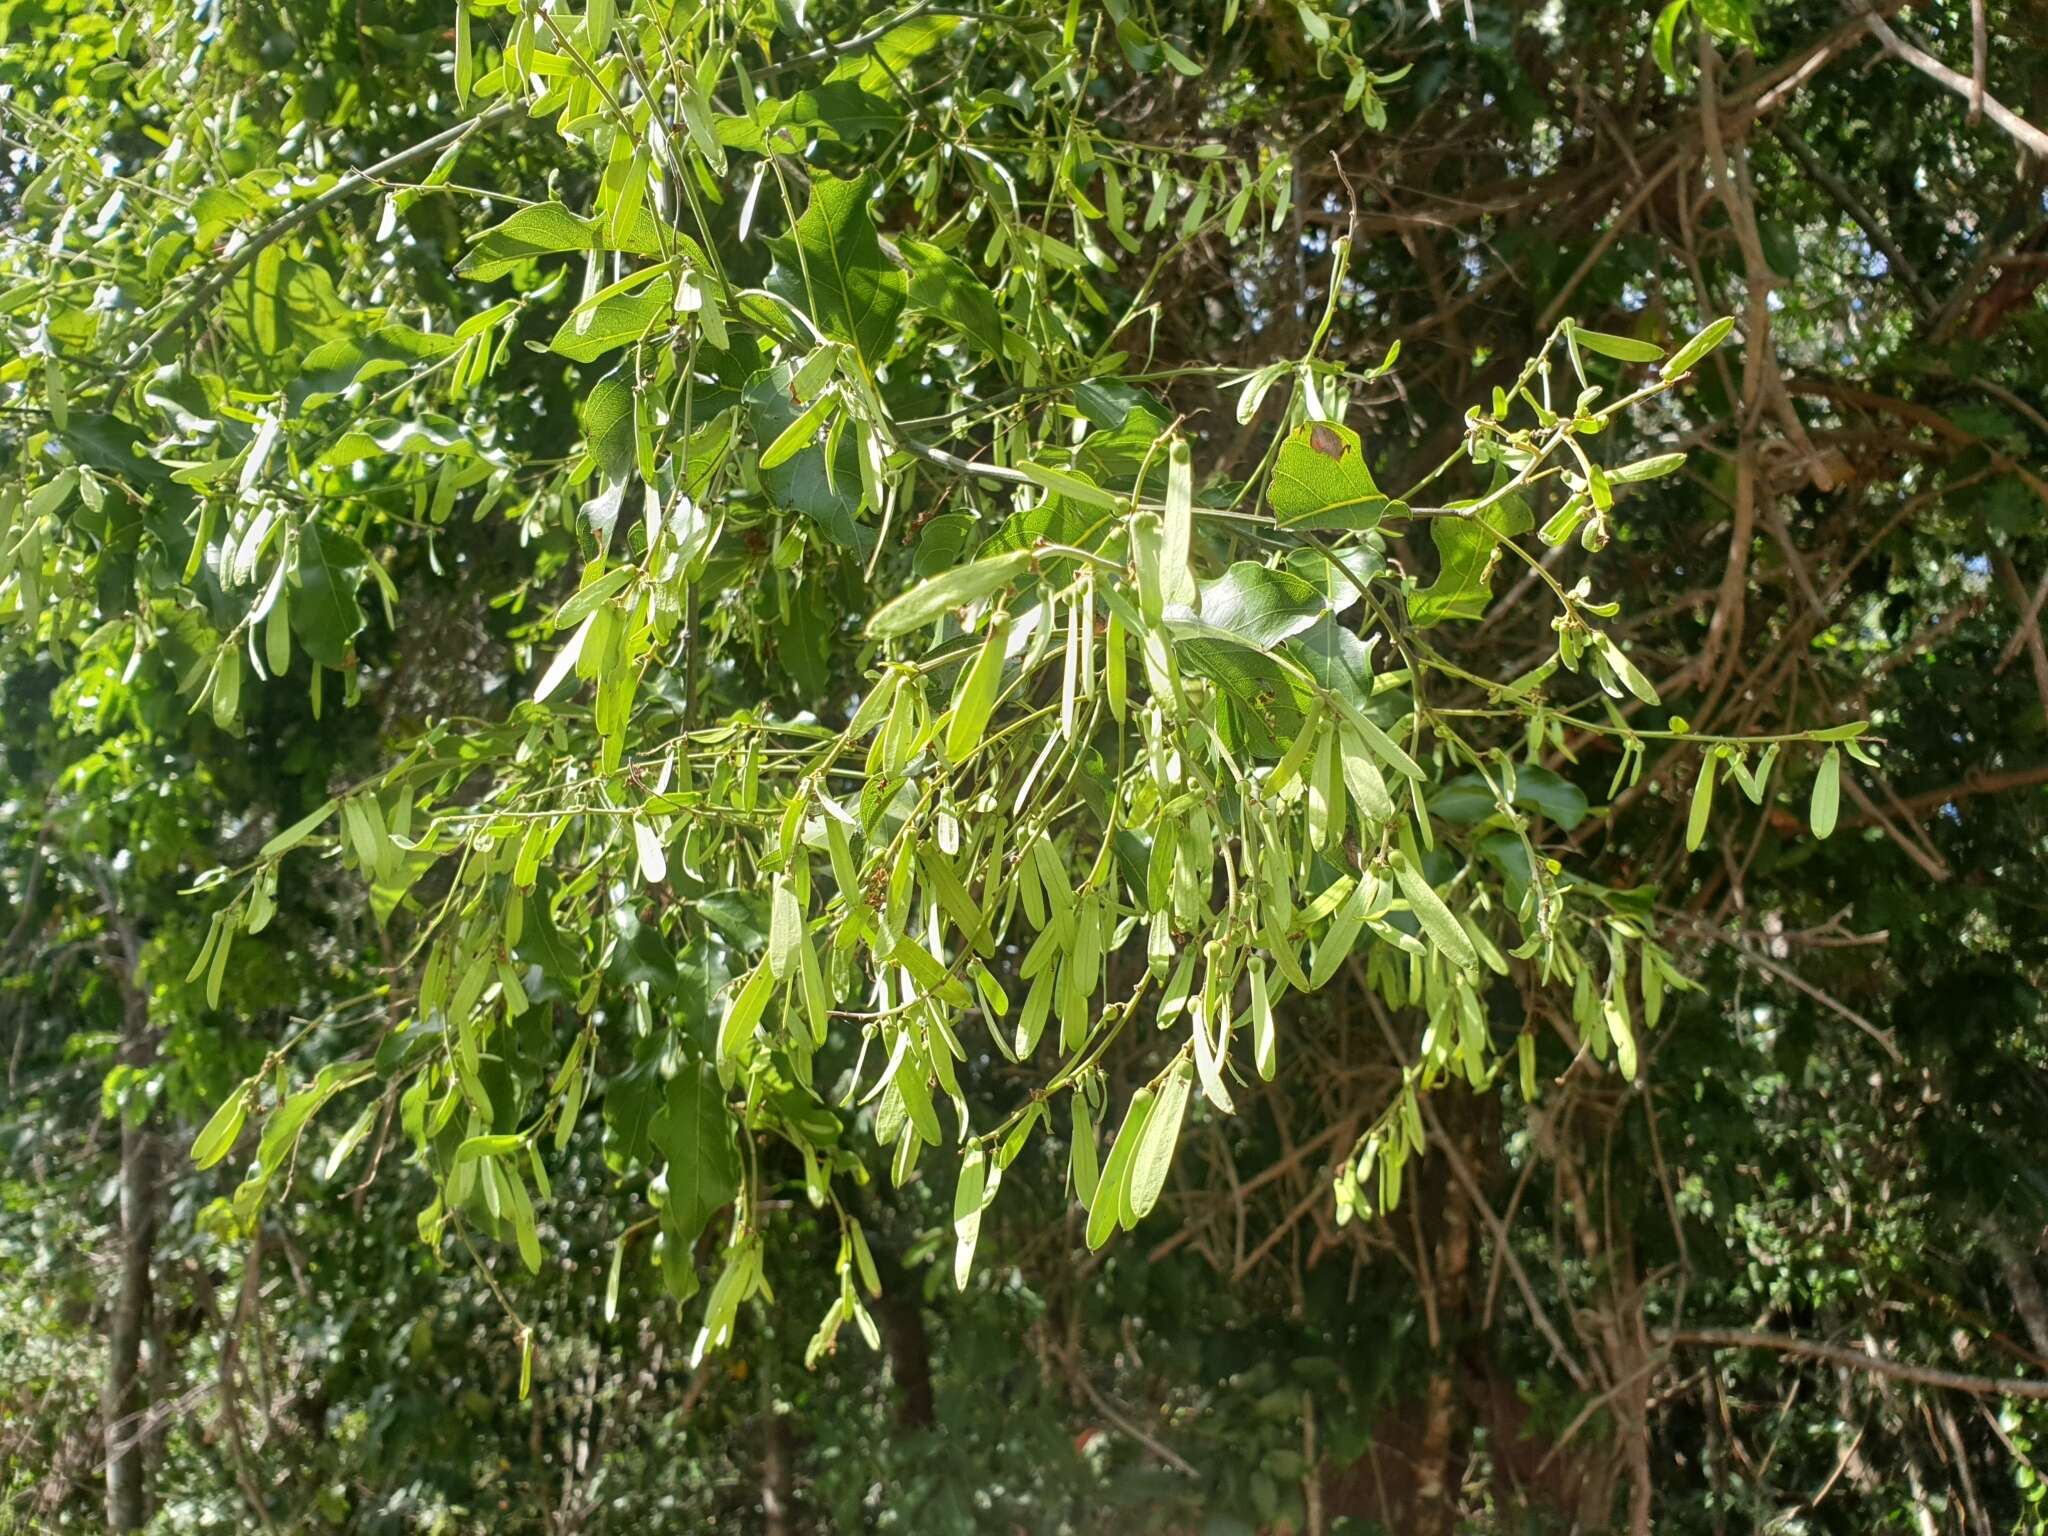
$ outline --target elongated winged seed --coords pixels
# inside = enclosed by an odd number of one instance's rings
[[[1840,771],[1840,749],[1831,746],[1824,755],[1814,784],[1810,809],[1810,824],[1815,837],[1823,839],[1828,838],[1836,827],[1839,805]]]
[[[1148,1085],[1134,1094],[1121,1127],[1097,1182],[1086,1231],[1087,1242],[1091,1249],[1100,1248],[1118,1225],[1120,1209],[1125,1199],[1136,1149],[1156,1103],[1156,1091]]]

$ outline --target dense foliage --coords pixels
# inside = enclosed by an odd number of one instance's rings
[[[1667,6],[1024,0],[872,11],[827,0],[198,6],[14,0],[0,57],[0,325],[1,1014],[11,1030],[0,1270],[0,1498],[25,1529],[1502,1530],[2035,1529],[2048,1354],[2041,1209],[2044,605],[2048,39],[2024,7],[1677,0]]]

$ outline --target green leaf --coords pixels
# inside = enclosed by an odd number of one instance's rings
[[[299,376],[286,393],[296,410],[309,411],[339,396],[352,387],[392,373],[410,372],[449,354],[458,343],[452,335],[425,332],[403,325],[385,325],[363,336],[345,336],[326,343],[306,354]]]
[[[290,623],[309,656],[324,665],[340,669],[346,665],[356,636],[365,628],[366,617],[356,595],[369,570],[369,555],[354,537],[309,520],[299,532],[296,572],[298,590],[290,605]]]
[[[1283,743],[1292,739],[1312,698],[1298,688],[1292,676],[1271,657],[1238,642],[1202,634],[1178,639],[1174,650],[1183,665],[1217,683],[1242,710],[1241,717],[1256,727],[1253,744],[1262,755],[1277,755]]]
[[[701,1061],[681,1068],[668,1082],[664,1103],[649,1126],[649,1141],[667,1162],[667,1203],[665,1229],[670,1241],[694,1242],[714,1215],[733,1200],[740,1188],[741,1164],[734,1138],[734,1121],[713,1066]]]
[[[1191,624],[1184,618],[1169,621],[1180,632],[1212,635],[1262,650],[1276,650],[1288,639],[1309,629],[1327,611],[1323,596],[1315,586],[1291,572],[1248,561],[1235,562],[1222,576],[1199,584],[1199,621]]]
[[[1448,620],[1475,621],[1482,617],[1491,598],[1491,580],[1502,542],[1531,529],[1534,518],[1522,498],[1509,494],[1474,513],[1432,519],[1432,536],[1440,558],[1439,574],[1431,586],[1410,594],[1409,615],[1418,628],[1427,628]]]
[[[811,129],[843,141],[857,140],[871,133],[893,133],[902,125],[904,114],[893,102],[870,92],[851,80],[834,80],[800,91],[783,106],[775,121],[779,127]]]
[[[1032,553],[1020,550],[988,557],[927,579],[889,602],[871,617],[866,630],[873,638],[886,639],[919,629],[947,612],[979,600],[1012,582],[1030,566]]]
[[[643,339],[670,322],[674,281],[664,274],[629,291],[610,295],[565,320],[549,343],[551,350],[576,362],[590,362],[619,347]]]
[[[1841,754],[1839,748],[1830,747],[1824,755],[1813,786],[1810,808],[1810,827],[1816,838],[1826,839],[1833,833],[1837,823],[1839,803]]]
[[[1694,0],[1701,23],[1723,39],[1754,49],[1760,46],[1751,13],[1751,0]]]
[[[804,311],[825,331],[854,345],[869,364],[880,362],[893,340],[897,318],[907,299],[908,285],[904,273],[885,258],[868,208],[874,179],[865,174],[851,181],[822,175],[812,182],[810,204],[793,229],[793,252],[785,240],[769,284],[774,291]]]
[[[623,369],[599,379],[579,407],[579,416],[588,450],[606,479],[615,481],[626,476],[634,466],[634,393]]]
[[[851,433],[842,434],[838,442],[811,442],[798,445],[786,459],[760,467],[761,486],[775,505],[804,514],[840,546],[865,551],[871,547],[875,535],[856,520],[861,510],[861,474]],[[747,385],[744,400],[754,431],[761,442],[776,444],[798,421],[804,410],[792,402],[790,391],[797,364],[787,361],[759,374]],[[826,472],[827,449],[832,452],[832,471]]]
[[[1316,422],[1297,427],[1282,444],[1269,487],[1269,499],[1280,525],[1294,529],[1366,530],[1377,526],[1392,504],[1380,493],[1366,464],[1358,434],[1342,424]]]
[[[907,298],[912,309],[931,313],[972,341],[987,360],[999,359],[1005,352],[1005,332],[993,292],[962,262],[934,244],[905,237],[896,242],[910,268]]]
[[[1287,641],[1287,653],[1300,663],[1320,687],[1332,693],[1353,710],[1362,711],[1369,705],[1372,682],[1371,646],[1343,624],[1334,613],[1325,612],[1316,622]]]
[[[346,334],[356,322],[355,312],[341,300],[332,277],[325,267],[287,256],[282,242],[268,246],[228,284],[221,297],[220,313],[223,323],[259,357],[283,367],[322,344]]]
[[[546,255],[614,248],[649,257],[664,256],[667,250],[679,251],[695,268],[703,265],[702,251],[695,241],[675,230],[662,230],[653,215],[643,208],[615,242],[606,242],[603,220],[581,218],[556,201],[525,207],[479,236],[455,270],[461,276],[485,281],[501,276],[523,262]]]

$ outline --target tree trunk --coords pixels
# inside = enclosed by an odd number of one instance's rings
[[[1992,1241],[2008,1288],[2034,1349],[2039,1353],[2048,1355],[2048,1300],[2034,1270],[2032,1252],[2003,1231],[1994,1231]]]
[[[890,1363],[891,1374],[899,1393],[897,1423],[905,1429],[924,1429],[934,1427],[935,1415],[929,1339],[918,1303],[892,1286],[876,1305]]]
[[[155,1163],[153,1141],[146,1124],[123,1125],[121,1136],[118,1279],[108,1327],[108,1356],[102,1406],[105,1453],[108,1527],[117,1532],[140,1530],[147,1520],[147,1500],[141,1354],[151,1302],[151,1269],[155,1223]]]
[[[765,1416],[762,1453],[762,1505],[765,1536],[791,1536],[792,1476],[790,1433],[787,1419],[771,1407]]]

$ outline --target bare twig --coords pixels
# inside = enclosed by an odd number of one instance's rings
[[[2048,134],[1982,90],[1981,77],[1975,82],[1951,69],[1933,56],[1905,40],[1878,15],[1871,13],[1863,17],[1864,25],[1886,50],[1970,102],[1974,112],[1981,105],[1981,112],[2035,156],[2048,159]]]
[[[2048,1401],[2048,1380],[2006,1379],[1985,1377],[1893,1360],[1865,1351],[1792,1336],[1737,1329],[1704,1328],[1659,1332],[1653,1336],[1658,1343],[1672,1347],[1690,1346],[1766,1350],[1821,1360],[1835,1365],[1919,1384],[1978,1395]]]

